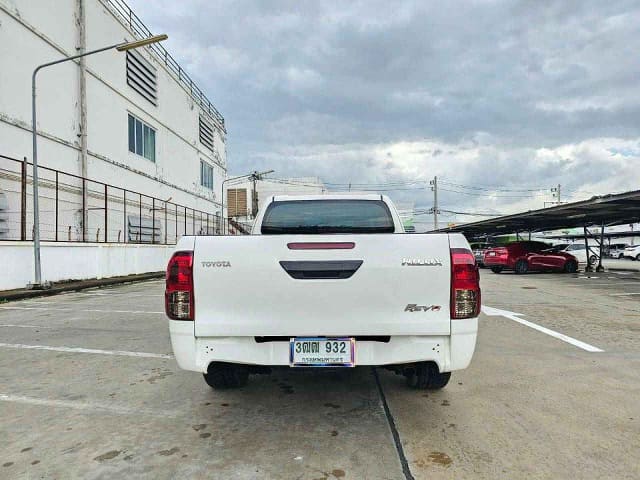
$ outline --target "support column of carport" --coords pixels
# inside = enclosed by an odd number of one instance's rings
[[[598,266],[596,267],[596,271],[598,272],[602,272],[605,270],[602,264],[604,249],[604,238],[605,224],[603,220],[601,227],[601,230],[599,246],[599,255]]]
[[[582,227],[584,232],[585,249],[587,264],[585,268],[585,272],[593,272],[594,270],[594,265],[591,260],[591,256],[592,251],[588,241],[590,235],[593,236],[589,230],[586,224]],[[605,270],[602,264],[603,255],[604,251],[604,234],[605,224],[603,220],[601,227],[600,238],[594,237],[594,239],[598,244],[599,248],[598,257],[598,263],[595,269],[596,272],[602,272]]]
[[[584,225],[583,226],[584,237],[585,247],[585,251],[587,264],[585,268],[585,272],[593,272],[593,269],[590,258],[590,249],[588,241],[589,230],[586,224]]]

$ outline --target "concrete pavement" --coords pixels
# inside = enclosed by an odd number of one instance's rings
[[[405,476],[370,368],[327,372],[280,369],[270,376],[252,376],[245,390],[213,392],[198,374],[178,370],[172,357],[162,302],[162,281],[150,281],[0,305],[0,436],[4,439],[0,462],[0,478],[140,478],[401,479]],[[483,316],[476,355],[469,370],[454,373],[450,384],[440,392],[422,392],[406,389],[402,378],[380,369],[379,377],[408,462],[411,478],[639,478],[640,472],[640,276],[632,272],[583,275],[498,275],[482,270],[484,304],[518,314],[520,318],[605,350],[596,354],[502,316]]]

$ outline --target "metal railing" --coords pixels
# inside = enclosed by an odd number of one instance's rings
[[[192,97],[201,107],[206,112],[219,123],[222,129],[226,132],[224,118],[211,102],[178,63],[159,42],[149,46],[149,49],[154,52],[157,58],[165,64],[167,68],[177,76],[177,80],[184,85],[190,92]],[[130,30],[138,39],[146,38],[153,35],[149,29],[123,0],[103,0],[104,3],[128,26]]]
[[[43,166],[38,166],[41,240],[46,241],[119,243],[175,244],[182,235],[196,235],[247,234],[251,230],[249,225],[222,217],[220,212],[206,212],[121,187]],[[0,155],[0,240],[33,240],[33,183],[31,162]]]

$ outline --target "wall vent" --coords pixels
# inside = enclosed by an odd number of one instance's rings
[[[243,217],[248,215],[247,193],[247,189],[241,188],[243,189],[229,189],[227,192],[227,217]]]
[[[157,78],[156,69],[137,52],[131,50],[126,52],[126,70],[127,84],[147,100],[155,106],[157,105]]]
[[[201,143],[206,147],[212,151],[214,151],[214,128],[212,122],[206,118],[201,115],[199,117],[199,138]]]

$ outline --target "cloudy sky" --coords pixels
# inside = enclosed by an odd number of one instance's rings
[[[225,116],[228,132],[228,161],[231,175],[272,168],[276,177],[317,176],[330,184],[376,184],[396,201],[414,203],[420,210],[433,206],[428,180],[437,174],[441,183],[440,208],[457,212],[508,213],[542,206],[553,199],[549,188],[561,183],[563,200],[583,199],[598,194],[640,188],[640,3],[636,1],[504,1],[482,0],[462,2],[390,1],[276,1],[136,0],[129,3],[153,32],[168,32],[167,47]],[[473,217],[443,213],[443,222],[470,221]]]

